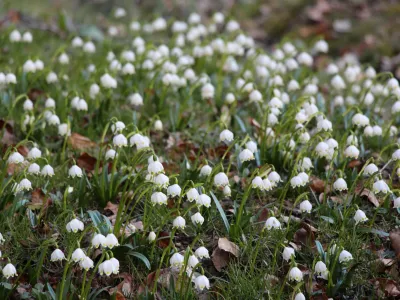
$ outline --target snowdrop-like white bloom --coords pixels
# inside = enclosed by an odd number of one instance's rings
[[[195,268],[199,263],[199,259],[194,255],[190,255],[188,261],[188,266],[191,268]]]
[[[116,147],[124,147],[128,145],[128,141],[126,137],[122,134],[117,134],[119,135],[114,136],[113,141],[113,145]]]
[[[74,38],[71,43],[73,47],[78,48],[78,47],[82,47],[83,45],[83,40],[78,36]]]
[[[25,32],[22,36],[22,41],[27,43],[31,43],[33,41],[33,37],[31,33],[29,32]]]
[[[48,72],[48,76],[47,74],[46,80],[48,84],[57,82],[58,81],[58,77],[56,73],[52,72],[50,72],[49,74]]]
[[[72,254],[71,258],[75,263],[78,262],[82,261],[86,256],[84,252],[81,248],[77,248]]]
[[[289,261],[293,255],[294,258],[295,256],[295,250],[293,248],[289,247],[285,247],[282,254],[283,258],[285,261]]]
[[[229,186],[225,186],[223,189],[223,195],[226,197],[230,197],[231,195],[231,188]]]
[[[342,90],[346,88],[346,85],[344,81],[340,75],[336,75],[332,78],[331,83],[331,85],[337,90]]]
[[[90,41],[86,42],[83,46],[83,51],[87,53],[91,53],[90,54],[95,52],[96,50],[96,48],[93,42]]]
[[[263,179],[259,176],[257,176],[253,178],[252,183],[252,188],[257,188],[261,190],[265,189],[264,188]]]
[[[300,176],[293,176],[295,177],[291,178],[290,183],[292,187],[292,188],[296,188],[301,186],[305,186],[303,185],[305,184]]]
[[[262,102],[263,100],[262,94],[257,90],[254,90],[250,93],[249,98],[250,102]]]
[[[346,181],[342,178],[339,178],[334,182],[333,187],[334,189],[338,191],[342,191],[347,190],[347,185]]]
[[[205,289],[209,289],[210,288],[210,284],[208,278],[206,276],[202,275],[201,275],[197,277],[196,277],[194,281],[196,289],[200,290],[201,291]]]
[[[104,245],[106,241],[106,237],[104,235],[100,234],[96,234],[93,238],[91,242],[93,247],[96,248],[97,248],[101,245]]]
[[[345,250],[342,250],[339,256],[339,261],[340,263],[347,262],[353,259],[352,254],[349,252]]]
[[[163,129],[163,124],[161,120],[156,120],[154,124],[154,130],[158,131],[162,131]]]
[[[369,125],[369,118],[364,115],[358,113],[354,115],[352,119],[352,123],[358,127],[364,127],[368,125]]]
[[[306,300],[306,299],[303,293],[299,292],[301,293],[297,293],[294,299],[295,300]]]
[[[51,257],[51,262],[61,261],[65,259],[66,259],[64,254],[60,249],[56,249],[52,252]]]
[[[209,253],[209,251],[204,247],[202,246],[197,249],[196,250],[194,254],[200,259],[206,258],[210,258]]]
[[[115,79],[107,73],[103,75],[102,75],[100,79],[101,85],[105,88],[110,88],[114,89],[117,88],[117,80]]]
[[[169,196],[173,198],[175,197],[179,197],[181,193],[181,188],[178,184],[174,184],[174,185],[169,186],[167,190],[167,196]]]
[[[399,160],[400,158],[400,149],[397,149],[392,155],[392,160],[395,161]]]
[[[128,99],[129,99],[130,104],[136,106],[142,106],[143,104],[143,99],[141,95],[137,93],[133,93],[135,94],[130,95]]]
[[[135,74],[135,68],[132,63],[128,63],[130,62],[126,63],[122,68],[122,74],[127,75],[131,75]]]
[[[310,201],[309,200],[305,200],[300,203],[300,210],[303,214],[304,212],[308,213],[311,213],[312,207],[312,205]]]
[[[18,275],[16,269],[14,265],[10,263],[8,263],[2,270],[3,275],[6,279],[10,279],[8,278],[16,276]]]
[[[313,166],[310,158],[306,157],[304,157],[299,163],[299,169],[302,171],[309,171],[312,167],[313,169]]]
[[[150,163],[149,163],[147,171],[151,174],[154,175],[158,175],[156,174],[162,173],[164,172],[164,168],[162,164],[158,161],[154,161]]]
[[[75,218],[68,223],[67,222],[66,228],[68,232],[72,232],[77,233],[79,231],[83,231],[84,229],[84,223],[79,220]]]
[[[356,222],[356,224],[360,223],[361,222],[366,222],[368,219],[366,215],[363,210],[358,209],[355,214],[354,217],[353,217]]]
[[[229,185],[229,180],[226,174],[222,172],[220,172],[214,176],[214,185],[220,188]]]
[[[227,104],[231,104],[236,101],[234,94],[232,93],[228,93],[225,97],[225,102],[229,103]]]
[[[106,237],[103,243],[102,244],[103,247],[106,247],[111,249],[116,246],[119,246],[118,240],[114,234],[110,233],[106,236]]]
[[[38,149],[39,148],[34,147],[29,151],[27,158],[29,159],[27,160],[33,160],[41,157],[42,152]]]
[[[47,98],[45,103],[45,107],[48,108],[55,108],[56,106],[56,104],[55,100],[51,98]]]
[[[249,149],[245,149],[241,151],[239,155],[239,158],[242,163],[246,161],[250,161],[255,159],[252,151],[248,150]]]
[[[200,208],[200,206],[204,206],[208,208],[211,206],[211,199],[208,195],[204,194],[203,194],[199,195],[199,196],[196,201],[196,203]]]
[[[58,58],[59,63],[64,65],[69,64],[69,58],[67,54],[66,53],[62,53]]]
[[[224,130],[220,133],[220,134],[219,138],[221,142],[223,142],[228,143],[233,141],[234,137],[234,135],[230,130],[226,129]]]
[[[100,275],[104,275],[109,276],[112,274],[116,274],[118,273],[117,269],[117,265],[110,259],[105,261],[99,265],[99,271]]]
[[[324,262],[320,261],[318,261],[315,266],[314,269],[315,269],[315,273],[319,275],[318,277],[327,280],[328,278],[329,272]]]
[[[186,225],[186,222],[184,218],[180,216],[176,217],[173,221],[173,228],[179,228],[184,229]]]
[[[371,163],[372,164],[368,164],[364,169],[364,174],[368,176],[369,176],[377,172],[378,172],[379,169],[378,168],[375,164]]]
[[[329,155],[329,150],[330,148],[328,144],[324,142],[319,142],[321,143],[318,143],[315,149],[316,153],[318,157],[326,157],[326,159]]]
[[[154,192],[151,197],[151,201],[153,204],[154,205],[158,204],[161,205],[166,205],[167,203],[167,197],[164,193],[160,192]]]
[[[94,263],[90,257],[86,256],[79,262],[80,267],[85,270],[88,271],[90,269],[94,267]]]
[[[204,217],[198,212],[197,213],[191,216],[191,220],[193,224],[198,225],[198,224],[202,225],[204,221]]]
[[[186,193],[187,198],[189,202],[196,201],[197,201],[198,197],[199,197],[199,194],[197,190],[198,189],[192,188]]]
[[[15,29],[10,33],[9,38],[12,43],[16,42],[20,42],[21,40],[21,33],[16,29]]]
[[[26,99],[23,104],[23,109],[26,111],[32,111],[33,109],[33,103],[30,99]]]
[[[82,177],[83,173],[81,168],[79,166],[75,165],[71,167],[68,172],[69,176],[73,178],[78,177]]]
[[[118,7],[114,12],[114,17],[117,18],[121,18],[126,16],[126,10],[124,8]]]
[[[273,171],[268,174],[268,179],[274,187],[276,185],[281,181],[282,181],[280,175],[275,171]]]
[[[100,92],[100,86],[95,83],[94,83],[90,86],[89,95],[90,93],[90,98],[94,99]]]
[[[21,180],[17,187],[17,191],[27,191],[32,189],[32,185],[30,181],[26,178]]]
[[[60,120],[58,116],[54,114],[50,114],[52,115],[47,119],[49,125],[53,125],[57,126],[60,125]]]
[[[316,42],[314,46],[314,49],[316,52],[327,53],[329,49],[328,43],[324,40],[320,40]]]
[[[300,64],[307,66],[311,66],[313,63],[313,58],[308,53],[304,52],[303,52],[298,55],[297,60]]]
[[[257,143],[256,143],[253,141],[248,141],[245,145],[247,149],[251,151],[253,153],[257,152]]]
[[[166,175],[161,173],[162,174],[158,174],[154,179],[154,183],[159,186],[163,188],[167,187],[169,184],[169,179]]]
[[[209,83],[208,83],[204,85],[201,90],[201,95],[203,99],[209,99],[214,97],[215,89],[213,85]]]
[[[170,264],[171,266],[181,268],[183,266],[184,262],[184,256],[179,253],[175,253],[171,256],[170,260]]]
[[[390,80],[389,78],[387,85],[389,89],[393,90],[397,88],[399,88],[399,83],[396,78],[391,78]]]
[[[71,130],[69,128],[68,124],[64,123],[58,126],[58,134],[62,136],[66,136],[67,134],[67,136],[71,135]]]
[[[375,194],[381,193],[386,194],[391,191],[389,187],[384,180],[377,180],[373,185],[373,190]]]
[[[303,275],[302,271],[298,268],[297,267],[293,267],[289,272],[289,279],[290,281],[294,281],[301,282],[303,279]]]
[[[274,217],[269,217],[266,221],[265,226],[264,226],[267,230],[276,229],[281,229],[281,223]]]
[[[147,238],[149,242],[153,242],[156,238],[156,236],[155,231],[154,233],[153,231],[149,233],[148,238]]]
[[[50,177],[54,176],[54,170],[50,165],[46,165],[42,168],[41,173],[41,175],[44,176]]]
[[[305,172],[301,172],[296,176],[300,177],[303,182],[303,186],[304,186],[308,183],[309,179],[308,173],[307,175]]]
[[[211,174],[212,170],[212,169],[209,165],[205,165],[201,168],[200,172],[200,176],[209,176]]]
[[[150,143],[149,139],[147,137],[143,136],[142,135],[137,133],[138,134],[133,135],[130,139],[130,144],[132,145],[136,145],[136,146],[138,150],[147,147],[149,147]]]
[[[125,124],[123,122],[119,121],[118,121],[114,124],[112,124],[111,129],[114,134],[117,133],[118,133],[122,132],[125,128]]]
[[[353,145],[351,145],[347,147],[344,152],[345,157],[357,159],[359,155],[360,151]]]
[[[32,174],[36,175],[40,173],[40,166],[38,164],[34,163],[33,163],[29,166],[28,171],[29,172],[27,173]]]
[[[14,74],[10,73],[6,74],[6,79],[5,79],[7,84],[16,84],[17,82],[16,76]]]
[[[0,245],[2,245],[5,241],[5,240],[2,234],[0,232]]]
[[[19,164],[23,162],[24,161],[24,157],[18,152],[13,152],[9,157],[8,159],[8,163]]]

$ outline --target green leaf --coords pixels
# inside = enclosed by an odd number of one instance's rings
[[[110,232],[111,228],[111,224],[107,218],[99,213],[96,209],[96,211],[89,210],[88,213],[93,222],[94,225],[100,230],[103,235],[107,235]]]
[[[321,243],[317,240],[316,239],[315,243],[318,251],[322,259],[325,260],[325,252]]]
[[[49,283],[47,283],[47,287],[51,296],[53,300],[57,300],[57,297],[55,292]]]
[[[246,127],[242,119],[241,119],[236,113],[235,116],[234,116],[240,127],[242,131],[242,132],[246,133],[247,131]]]
[[[319,217],[325,221],[330,222],[328,223],[334,224],[335,222],[333,218],[326,216],[321,216]]]
[[[382,237],[389,237],[389,233],[388,233],[384,231],[373,228],[358,228],[357,231],[358,232],[373,233],[378,235]]]
[[[147,257],[144,255],[138,252],[134,251],[129,251],[128,254],[133,256],[141,260],[150,271],[151,267],[151,266],[149,261]]]
[[[227,231],[228,234],[230,230],[230,225],[227,218],[225,213],[220,203],[216,197],[213,192],[210,192],[212,198],[219,212],[224,223],[225,227]]]

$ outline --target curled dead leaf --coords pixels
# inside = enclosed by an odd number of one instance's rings
[[[310,181],[310,186],[313,191],[317,193],[323,193],[325,189],[325,182],[319,178],[314,176],[311,176]]]
[[[69,142],[71,145],[73,149],[82,150],[89,149],[87,148],[92,148],[96,146],[96,143],[92,141],[87,137],[81,135],[77,133],[72,133],[70,137],[69,138]]]
[[[355,192],[361,197],[367,197],[367,198],[375,207],[379,207],[380,205],[379,201],[373,192],[365,188],[361,187],[357,187]]]
[[[83,169],[88,173],[92,172],[95,168],[97,161],[97,159],[96,158],[89,155],[88,153],[84,152],[78,157],[76,161],[78,166]]]
[[[239,247],[235,244],[231,242],[226,238],[219,238],[218,243],[218,245],[214,250],[212,254],[212,260],[215,267],[219,272],[225,267],[226,267],[232,258],[240,256],[239,255]]]

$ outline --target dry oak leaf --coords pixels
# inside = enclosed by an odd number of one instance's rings
[[[79,167],[84,169],[87,173],[92,172],[95,168],[97,161],[97,159],[96,158],[91,156],[85,152],[83,152],[77,159],[77,164]]]
[[[82,150],[95,147],[96,145],[96,143],[92,141],[87,137],[81,135],[77,133],[72,133],[70,137],[69,138],[69,143],[71,144],[72,148],[79,150]]]
[[[357,187],[355,192],[361,197],[365,196],[375,207],[379,207],[380,205],[379,201],[372,191],[369,190],[361,187]]]
[[[235,244],[231,242],[226,238],[219,238],[218,243],[218,245],[214,250],[212,254],[212,260],[215,267],[219,272],[222,271],[223,268],[227,266],[232,257],[238,257],[239,255],[239,247]]]
[[[393,248],[395,252],[397,257],[400,258],[400,230],[398,229],[399,230],[395,230],[391,232],[390,231],[389,237],[391,242],[392,248]]]

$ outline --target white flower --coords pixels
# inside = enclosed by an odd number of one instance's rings
[[[128,145],[128,141],[126,137],[122,134],[117,134],[119,135],[114,136],[113,141],[113,145],[116,147],[124,147]]]
[[[23,109],[26,111],[32,111],[33,109],[33,103],[30,99],[26,99],[23,104]]]
[[[71,258],[75,263],[78,262],[82,261],[86,256],[84,252],[81,248],[77,248],[72,254]]]
[[[66,53],[62,53],[58,58],[59,63],[64,65],[69,64],[69,58],[67,54]]]
[[[209,253],[209,251],[204,247],[202,246],[197,249],[196,250],[194,254],[200,259],[206,258],[210,258]]]
[[[16,269],[14,265],[10,263],[9,263],[3,268],[2,272],[4,277],[7,279],[11,277],[17,276],[18,275]]]
[[[87,271],[95,266],[94,265],[94,264],[90,257],[86,256],[79,262],[80,267],[83,269]]]
[[[359,155],[360,151],[353,145],[351,145],[347,147],[344,152],[345,157],[357,159]]]
[[[104,275],[109,276],[114,273],[118,273],[116,268],[117,266],[110,260],[105,261],[99,265],[99,271],[100,275],[106,274]]]
[[[320,275],[319,278],[322,278],[326,280],[328,279],[328,276],[329,272],[324,262],[320,261],[318,261],[315,265],[314,269],[316,274]]]
[[[395,208],[400,208],[400,197],[396,197],[398,198],[394,199],[393,206]]]
[[[6,82],[9,84],[16,84],[17,82],[16,76],[14,74],[10,73],[9,72],[6,76]]]
[[[281,229],[281,223],[274,217],[269,217],[266,221],[265,226],[264,226],[267,230],[276,229]]]
[[[358,113],[354,115],[352,119],[353,124],[359,127],[364,127],[368,125],[369,125],[369,119],[365,116],[359,113]]]
[[[87,53],[94,53],[96,50],[96,48],[93,42],[90,41],[86,42],[83,46],[83,51]]]
[[[61,261],[65,259],[66,259],[64,254],[60,249],[56,249],[52,252],[51,256],[51,260],[50,261],[52,262]]]
[[[167,203],[167,197],[164,193],[160,192],[154,192],[151,197],[151,201],[153,204],[154,205],[158,204],[161,205],[166,205]]]
[[[32,174],[36,175],[40,173],[40,166],[38,164],[34,163],[33,163],[29,166],[28,171],[29,172],[27,173]]]
[[[231,188],[229,186],[225,186],[223,189],[223,193],[225,197],[230,197],[231,195]]]
[[[334,182],[333,187],[335,190],[342,191],[347,190],[347,185],[346,181],[343,178],[339,178]]]
[[[289,272],[289,279],[290,281],[294,281],[301,282],[303,279],[303,275],[302,271],[298,268],[297,267],[293,267]]]
[[[35,66],[36,70],[43,70],[44,66],[44,63],[40,60],[39,59],[35,61]]]
[[[27,43],[31,43],[33,41],[33,37],[31,33],[29,32],[25,32],[22,37],[22,41]]]
[[[187,262],[189,268],[195,268],[199,263],[199,262],[198,258],[194,255],[190,255],[188,260],[188,264]]]
[[[317,154],[317,156],[322,157],[328,157],[329,155],[329,150],[330,148],[328,144],[324,142],[319,142],[316,147],[315,150]]]
[[[45,102],[45,107],[48,108],[54,108],[56,107],[56,103],[54,99],[51,98],[47,98]]]
[[[164,174],[159,174],[154,178],[153,182],[157,185],[163,188],[167,187],[169,184],[169,178]]]
[[[30,181],[26,178],[21,180],[17,187],[17,191],[27,191],[32,189],[32,185]]]
[[[125,64],[122,68],[122,73],[126,75],[131,75],[135,74],[135,66],[134,68],[133,64],[128,62],[128,63]]]
[[[228,129],[224,129],[226,130],[223,130],[220,134],[219,138],[221,142],[225,142],[228,143],[232,141],[233,141],[234,137],[234,134],[230,131]]]
[[[257,188],[261,190],[265,189],[264,188],[264,186],[262,178],[259,176],[257,176],[253,178],[252,183],[252,188]]]
[[[191,221],[194,222],[192,223],[196,225],[198,224],[202,225],[204,221],[204,217],[198,212],[197,213],[191,216]]]
[[[77,233],[79,231],[83,231],[84,229],[84,223],[79,220],[75,218],[68,223],[67,222],[66,228],[68,232],[72,232]]]
[[[299,292],[300,293],[297,293],[294,299],[295,300],[306,300],[306,299],[303,293]]]
[[[305,200],[300,203],[300,210],[302,213],[307,212],[307,213],[311,213],[312,207],[312,205],[310,201],[309,200]]]
[[[101,245],[105,244],[106,240],[106,237],[104,235],[100,234],[96,234],[93,238],[91,242],[93,247],[96,248],[97,248]]]
[[[52,72],[48,73],[48,74],[46,78],[46,82],[50,84],[51,83],[57,82],[58,81],[58,77],[56,73]]]
[[[186,225],[186,222],[184,218],[180,216],[176,217],[173,221],[173,228],[179,228],[184,229]]]
[[[209,165],[205,165],[201,168],[200,172],[200,176],[209,176],[211,174],[212,170],[212,169]]]
[[[113,274],[118,274],[119,272],[120,264],[118,260],[116,258],[112,257],[109,261],[112,263],[113,267]]]
[[[201,95],[203,99],[209,99],[214,97],[215,89],[213,85],[209,83],[208,83],[204,85],[201,90]]]
[[[389,192],[390,194],[390,189],[389,187],[384,180],[377,180],[373,185],[373,190],[375,194],[381,193],[386,194]]]
[[[148,166],[148,170],[147,168],[148,173],[153,174],[151,175],[156,175],[164,172],[164,168],[162,164],[158,161],[152,161]]]
[[[313,166],[310,158],[306,157],[304,157],[301,161],[300,159],[299,165],[299,169],[305,171],[307,171],[314,167]]]
[[[214,185],[218,187],[219,188],[224,187],[228,185],[229,185],[229,180],[226,174],[222,172],[220,172],[214,176]]]
[[[36,72],[36,66],[34,62],[30,60],[29,60],[25,62],[23,66],[23,70],[25,73],[29,73],[32,72],[32,73]]]
[[[346,88],[346,85],[344,81],[340,75],[336,75],[332,78],[331,83],[331,85],[337,90],[342,90]]]
[[[101,76],[100,80],[101,84],[104,88],[110,88],[114,89],[117,88],[117,83],[116,79],[115,79],[107,73],[102,76]]]
[[[98,95],[100,91],[100,86],[95,83],[93,83],[90,87],[89,93],[91,98],[93,99]]]
[[[368,164],[364,169],[364,174],[368,176],[373,174],[377,172],[378,172],[379,169],[378,168],[375,164],[371,163],[372,164]]]
[[[262,102],[263,100],[262,94],[257,90],[253,90],[250,94],[249,96],[250,102]]]
[[[71,43],[73,47],[82,47],[83,45],[83,40],[78,36],[74,38]]]
[[[169,186],[167,190],[167,196],[171,196],[172,198],[177,197],[179,197],[181,193],[181,188],[178,184],[174,184],[174,185]]]
[[[119,246],[118,240],[114,234],[111,233],[107,235],[103,243],[102,244],[103,247],[106,247],[111,249],[116,246]]]
[[[232,93],[228,93],[225,97],[225,102],[229,103],[227,104],[231,104],[236,101],[234,94]]]
[[[392,155],[392,160],[395,161],[399,160],[400,158],[400,149],[397,149]]]
[[[294,258],[295,256],[295,250],[293,248],[289,247],[285,247],[282,254],[283,258],[285,261],[289,261],[293,255]]]
[[[356,224],[360,223],[361,222],[365,222],[369,219],[366,216],[366,215],[362,210],[358,209],[355,214],[354,217],[353,217],[356,222]]]
[[[149,138],[140,134],[134,134],[130,139],[131,146],[132,145],[136,145],[136,146],[138,150],[147,147],[149,147],[150,143],[150,142]]]
[[[130,95],[128,99],[129,99],[130,104],[136,106],[142,106],[143,104],[143,99],[141,95],[137,93],[133,93],[135,94]]]
[[[189,202],[196,201],[197,201],[198,197],[199,197],[199,194],[197,190],[198,189],[192,188],[186,193],[187,198]]]
[[[161,120],[156,120],[154,124],[154,130],[158,131],[162,131],[163,129],[163,124]]]
[[[266,179],[263,179],[263,188],[265,191],[269,191],[273,189],[272,188],[276,185],[275,183],[271,183],[271,182],[268,178],[264,178]]]
[[[200,206],[204,206],[208,208],[211,206],[211,199],[208,195],[204,194],[203,194],[199,195],[199,196],[196,201],[196,203],[200,208]]]
[[[170,264],[171,266],[181,268],[183,266],[184,262],[184,256],[179,253],[175,253],[171,256],[170,260]]]
[[[320,40],[316,42],[314,46],[314,49],[316,52],[327,53],[329,49],[328,43],[324,40]]]
[[[255,159],[252,151],[248,150],[249,149],[245,149],[241,151],[239,155],[239,158],[242,163],[246,161],[250,161]]]
[[[245,146],[247,146],[245,147],[253,153],[257,152],[257,143],[253,142],[255,141],[250,141],[248,142],[247,142]]]
[[[196,288],[201,291],[205,289],[209,289],[210,287],[210,285],[209,281],[207,277],[203,275],[199,275],[201,276],[196,277],[194,281],[195,285]]]
[[[14,152],[9,156],[8,161],[9,165],[10,163],[15,164],[19,164],[23,162],[24,161],[24,157],[18,152]]]
[[[322,119],[317,122],[317,127],[318,131],[332,131],[332,122],[331,122],[327,119]]]
[[[41,152],[38,148],[34,147],[29,151],[27,158],[29,159],[27,160],[33,160],[41,157]]]
[[[67,136],[71,135],[71,131],[68,125],[69,124],[63,123],[58,126],[58,134],[62,136],[66,136],[67,134]]]
[[[300,176],[293,176],[295,177],[291,178],[290,183],[292,187],[292,188],[296,188],[301,186],[305,186],[303,185],[305,184]]]
[[[149,242],[153,242],[156,238],[156,236],[155,231],[154,233],[153,231],[149,233],[148,238],[147,238]]]
[[[83,173],[81,168],[79,166],[75,165],[71,167],[68,172],[69,176],[73,178],[78,177],[82,177]]]
[[[339,256],[339,261],[340,263],[347,262],[353,259],[353,258],[350,252],[346,251],[347,250],[342,250]]]
[[[46,165],[42,168],[41,173],[41,175],[44,176],[50,177],[54,176],[54,170],[50,165]]]
[[[301,172],[296,176],[300,177],[303,182],[303,186],[304,186],[308,183],[309,179],[309,177],[305,172]]]
[[[9,38],[11,42],[20,42],[21,40],[21,33],[16,29],[15,29],[10,33]]]
[[[114,124],[112,124],[111,129],[114,134],[117,133],[118,133],[122,132],[125,128],[125,124],[123,122],[119,121],[118,121]]]
[[[297,60],[299,63],[307,66],[311,66],[313,63],[313,59],[310,54],[306,53],[307,52],[303,52],[298,55]]]

